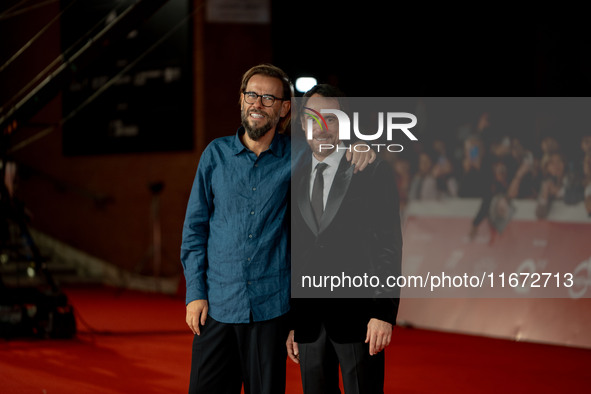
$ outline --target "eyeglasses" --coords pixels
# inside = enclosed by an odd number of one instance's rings
[[[262,105],[266,107],[272,107],[274,104],[276,99],[277,100],[284,101],[284,98],[279,98],[269,94],[260,95],[254,92],[245,92],[243,93],[245,102],[249,104],[254,104],[260,96]]]

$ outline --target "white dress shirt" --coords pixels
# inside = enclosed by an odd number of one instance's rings
[[[346,152],[344,144],[340,143],[338,147],[343,149],[335,150],[321,162],[328,165],[323,172],[324,185],[323,194],[323,205],[325,209],[326,207],[327,200],[335,176],[343,156]],[[313,186],[316,173],[316,167],[319,162],[313,154],[312,156],[312,170],[310,178],[310,198],[311,200]]]

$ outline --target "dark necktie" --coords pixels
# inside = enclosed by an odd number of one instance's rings
[[[329,166],[324,163],[318,163],[316,167],[316,175],[314,180],[311,199],[311,203],[317,223],[320,224],[320,220],[323,213],[324,207],[324,199],[323,195],[324,185],[323,171]]]

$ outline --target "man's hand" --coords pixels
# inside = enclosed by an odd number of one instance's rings
[[[294,363],[299,364],[299,351],[297,342],[294,341],[294,330],[291,330],[288,335],[287,342],[286,340],[287,353],[289,357]]]
[[[365,343],[369,343],[369,354],[373,356],[381,351],[390,344],[393,326],[389,323],[372,317],[368,324],[368,328]]]
[[[199,325],[203,326],[206,320],[208,311],[208,300],[195,300],[190,302],[186,307],[186,322],[194,334],[200,335],[200,327]]]
[[[359,171],[363,171],[367,166],[375,161],[377,155],[373,149],[371,149],[368,151],[358,152],[352,147],[351,151],[347,150],[346,153],[346,159],[355,165],[354,173],[357,173]],[[357,145],[368,145],[362,142],[356,142],[350,146],[354,147]]]

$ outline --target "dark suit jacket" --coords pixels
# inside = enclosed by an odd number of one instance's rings
[[[354,175],[349,162],[343,157],[332,184],[321,223],[317,224],[312,211],[310,201],[310,186],[311,160],[293,175],[292,214],[292,282],[292,289],[301,282],[301,275],[340,275],[343,271],[348,275],[378,274],[399,275],[402,255],[402,241],[398,194],[393,173],[388,163],[379,160],[368,166],[365,170]],[[292,327],[295,331],[295,341],[303,344],[317,339],[321,325],[323,323],[330,338],[339,343],[345,343],[365,341],[368,320],[375,318],[395,324],[399,301],[397,291],[391,291],[387,298],[292,298]],[[374,294],[377,289],[367,288],[367,292]]]

